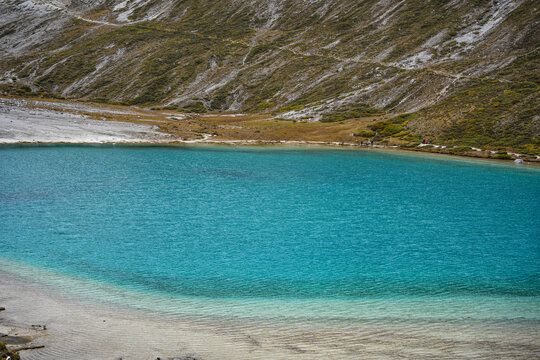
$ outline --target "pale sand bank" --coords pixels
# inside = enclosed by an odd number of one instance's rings
[[[40,349],[21,351],[23,359],[170,359],[291,359],[400,359],[404,358],[425,359],[450,359],[463,358],[486,359],[531,359],[540,356],[538,323],[534,321],[427,321],[408,322],[376,321],[342,322],[268,321],[244,319],[169,317],[73,299],[55,289],[0,270],[0,305],[7,309],[0,313],[0,333],[12,336],[27,336],[33,339],[27,346],[46,346]]]
[[[157,131],[157,126],[137,123],[108,121],[92,119],[87,116],[74,113],[37,108],[27,108],[11,101],[0,101],[0,144],[31,143],[160,143],[170,141],[170,136]]]

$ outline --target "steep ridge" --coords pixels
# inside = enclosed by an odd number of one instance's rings
[[[227,0],[132,0],[128,1],[8,0],[0,4],[0,89],[5,93],[54,95],[69,98],[201,112],[212,111],[272,112],[281,118],[311,121],[340,121],[344,119],[380,116],[379,122],[364,128],[358,134],[367,137],[392,138],[397,141],[414,142],[424,137],[433,137],[450,144],[512,149],[539,155],[540,118],[539,105],[539,10],[534,0],[421,1],[417,0],[253,0],[249,1]]]

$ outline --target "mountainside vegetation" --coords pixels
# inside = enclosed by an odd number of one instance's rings
[[[251,0],[247,1],[231,0],[5,0],[0,6],[0,90],[5,94],[52,97],[148,107],[196,113],[215,112],[265,113],[284,120],[331,123],[359,119],[355,136],[400,144],[417,144],[427,137],[447,145],[466,148],[477,146],[540,156],[539,3],[533,0]]]

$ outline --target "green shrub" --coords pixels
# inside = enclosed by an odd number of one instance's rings
[[[498,151],[495,156],[496,159],[500,159],[507,160],[512,159],[512,155],[511,157],[506,151]]]
[[[203,103],[200,101],[198,101],[185,106],[183,108],[184,111],[188,112],[205,113],[207,110]]]
[[[355,136],[369,138],[373,137],[377,134],[375,132],[367,130],[363,131],[361,131],[357,133],[354,134]]]
[[[307,101],[306,99],[298,99],[279,109],[279,112],[282,112],[295,111],[301,110],[306,107]]]
[[[17,93],[24,93],[22,94],[27,93],[25,94],[30,93],[32,92],[32,91],[30,87],[28,86],[23,86],[17,90]]]
[[[418,117],[418,114],[414,113],[405,113],[407,114],[402,114],[394,117],[390,119],[391,122],[395,124],[398,124],[405,125],[410,121]]]
[[[227,96],[228,96],[228,92],[224,89],[220,89],[212,100],[210,104],[210,109],[213,110],[220,110],[226,102]]]
[[[368,126],[371,130],[375,132],[380,134],[382,136],[390,136],[401,132],[404,130],[403,126],[399,124],[395,124],[390,121],[382,121]]]
[[[20,360],[20,358],[18,354],[9,350],[4,343],[0,342],[0,360],[5,360],[8,356],[13,360]]]
[[[270,44],[263,44],[255,46],[254,46],[250,51],[246,57],[245,62],[248,63],[254,58],[275,48],[275,46]]]
[[[410,134],[412,132],[409,130],[404,130],[406,131],[402,131],[396,134],[392,135],[394,137],[402,137]]]

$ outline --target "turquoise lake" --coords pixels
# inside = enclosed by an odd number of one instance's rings
[[[187,147],[7,147],[0,149],[0,262],[17,273],[37,271],[43,281],[51,280],[71,291],[121,305],[179,314],[282,318],[367,319],[517,319],[540,320],[540,169],[397,153],[317,149]]]

